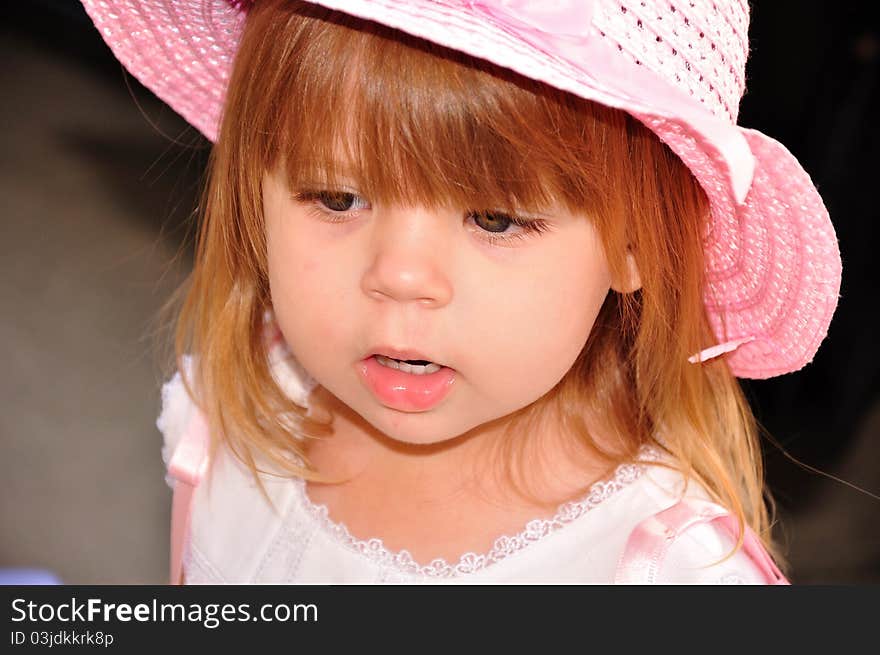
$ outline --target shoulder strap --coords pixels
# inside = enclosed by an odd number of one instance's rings
[[[182,557],[185,543],[190,533],[191,508],[194,491],[206,472],[208,463],[208,447],[209,437],[207,423],[203,414],[198,408],[194,408],[190,420],[170,461],[168,469],[169,475],[175,479],[172,506],[172,516],[170,536],[170,571],[169,584],[177,585],[183,583]]]
[[[615,584],[655,584],[661,565],[669,548],[679,536],[693,526],[718,520],[735,540],[738,536],[737,521],[724,507],[712,502],[698,499],[684,499],[671,507],[647,518],[638,524],[629,537],[615,574]],[[758,537],[749,526],[745,526],[743,549],[764,575],[768,584],[781,585],[789,584],[761,543]]]

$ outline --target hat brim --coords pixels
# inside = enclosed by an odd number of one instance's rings
[[[838,298],[841,276],[841,261],[836,237],[826,209],[808,174],[782,145],[760,133],[724,123],[694,101],[669,90],[657,76],[615,54],[607,57],[600,39],[591,40],[594,55],[589,66],[572,65],[571,56],[562,57],[468,7],[431,2],[396,2],[389,0],[320,0],[318,4],[388,26],[482,59],[588,99],[627,111],[647,126],[683,160],[706,192],[712,209],[706,237],[706,309],[719,342],[754,337],[725,356],[731,371],[740,378],[767,378],[798,370],[812,360],[827,332]],[[110,6],[108,1],[81,0],[107,43],[126,68],[208,138],[215,142],[229,75],[246,14],[225,0],[146,0]],[[643,89],[649,83],[655,93],[639,95],[632,89]]]

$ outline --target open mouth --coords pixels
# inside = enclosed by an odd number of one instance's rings
[[[375,353],[360,362],[357,369],[366,386],[381,403],[387,407],[401,411],[418,412],[429,410],[440,404],[450,393],[458,373],[452,368],[422,359],[399,359]],[[401,354],[418,354],[416,353],[397,353]]]
[[[415,375],[426,375],[440,371],[443,366],[426,360],[404,360],[392,358],[377,354],[373,356],[379,364],[386,367]]]

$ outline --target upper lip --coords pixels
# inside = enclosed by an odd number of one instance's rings
[[[405,360],[422,360],[431,362],[442,365],[439,361],[421,352],[411,348],[380,345],[373,348],[369,353],[368,357],[375,355],[380,355],[396,359]]]

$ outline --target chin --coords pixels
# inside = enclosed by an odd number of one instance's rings
[[[372,426],[383,434],[389,439],[402,444],[417,445],[434,445],[453,440],[459,437],[472,428],[465,426],[452,426],[435,410],[420,412],[406,412],[381,406],[378,410],[374,409],[370,418],[365,417]]]

